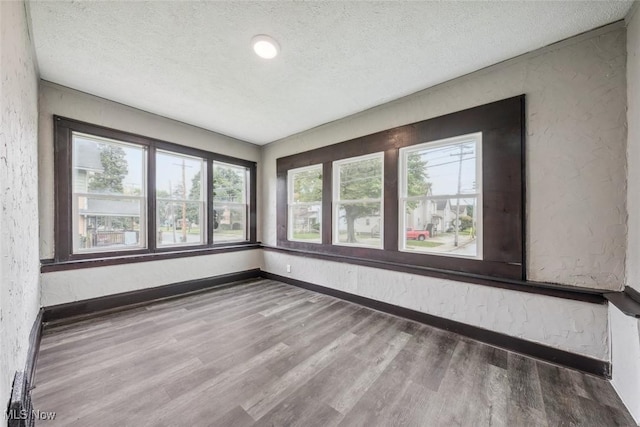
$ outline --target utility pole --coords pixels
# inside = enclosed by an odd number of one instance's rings
[[[182,243],[185,243],[187,240],[187,229],[186,224],[187,220],[186,217],[187,203],[186,180],[186,169],[187,167],[191,168],[193,166],[186,166],[184,157],[181,163],[173,163],[174,165],[181,166],[182,170],[182,216],[181,220],[182,238]],[[174,243],[176,243],[175,236],[175,225],[174,228]],[[172,211],[173,209],[173,202],[172,204]],[[171,194],[173,198],[173,193],[171,193]],[[175,217],[174,219],[174,225],[175,223]]]
[[[183,192],[182,197],[183,195],[182,208],[182,241],[183,243],[187,241],[186,213],[186,199],[187,197],[186,192],[186,188],[185,161],[183,157],[182,162],[182,186]]]
[[[474,154],[474,152],[464,152],[465,147],[464,144],[460,144],[460,152],[457,154],[450,154],[450,156],[454,156],[459,157],[459,164],[458,177],[456,199],[456,217],[454,231],[455,231],[454,244],[455,247],[458,247],[459,241],[459,230],[460,226],[459,213],[461,185],[461,171],[463,158],[465,155]]]

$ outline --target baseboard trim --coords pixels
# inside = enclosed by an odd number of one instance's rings
[[[236,282],[260,277],[260,269],[257,268],[240,272],[187,281],[122,293],[108,295],[101,297],[46,307],[43,310],[42,322],[49,324],[76,320],[80,317],[95,316],[103,314],[108,311],[118,311],[149,303],[156,300],[180,296],[191,293],[210,290],[214,288],[223,288],[236,285]]]
[[[282,282],[295,286],[335,297],[383,312],[401,317],[462,335],[484,343],[562,366],[582,371],[590,374],[609,379],[611,378],[611,366],[608,362],[573,353],[504,334],[421,312],[353,294],[271,273],[261,270],[261,277]]]
[[[25,370],[26,379],[31,388],[35,387],[35,382],[34,380],[39,352],[42,333],[44,311],[41,307],[36,317],[29,336],[29,346]]]

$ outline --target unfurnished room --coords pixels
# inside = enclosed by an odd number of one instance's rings
[[[640,10],[639,1],[81,1],[0,0],[0,426],[103,426],[640,426]]]

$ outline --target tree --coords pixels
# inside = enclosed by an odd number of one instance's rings
[[[293,192],[294,190],[294,200],[297,202],[313,202],[322,200],[322,174],[315,170],[307,170],[295,174],[294,185]]]
[[[370,159],[352,163],[341,166],[340,173],[340,200],[379,199],[382,194],[382,178],[380,174],[382,170],[382,163],[380,159]],[[408,156],[407,169],[408,176],[407,185],[408,197],[427,195],[432,183],[428,182],[427,161],[422,159],[421,154],[413,153]],[[345,220],[347,224],[347,242],[356,244],[355,222],[358,218],[379,215],[380,208],[378,204],[364,203],[349,203],[341,205],[345,213]],[[406,204],[408,212],[416,208],[418,201],[412,201]]]
[[[382,192],[382,161],[378,158],[374,158],[346,164],[340,167],[340,200],[346,200],[377,199],[381,198]],[[380,206],[376,203],[359,203],[347,203],[340,205],[344,210],[347,227],[347,242],[352,243],[357,243],[355,229],[355,220],[364,217],[378,215],[380,214]]]
[[[191,188],[189,192],[188,199],[199,202],[201,201],[201,173],[202,172],[198,171],[191,180]],[[200,224],[200,203],[189,203],[187,207],[187,213],[186,211],[187,220],[192,223]]]
[[[238,169],[222,166],[214,166],[213,173],[213,189],[214,203],[226,202],[245,203],[244,197],[245,187],[245,179],[243,175],[238,173]],[[234,219],[234,209],[229,209],[229,227],[233,229]],[[214,210],[214,229],[218,221],[218,212]]]
[[[407,163],[407,197],[420,196],[427,196],[432,184],[428,182],[427,161],[423,159],[419,153],[412,153],[408,156]],[[414,200],[407,203],[406,208],[407,213],[409,213],[417,207],[419,202]]]
[[[125,156],[125,152],[123,148],[118,145],[99,143],[100,153],[100,158],[103,169],[103,173],[93,174],[89,181],[88,188],[93,191],[105,193],[124,193],[123,181],[128,172],[128,165]]]

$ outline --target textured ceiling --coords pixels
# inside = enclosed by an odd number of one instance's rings
[[[558,2],[237,2],[137,2],[33,1],[29,3],[36,52],[43,79],[260,145],[375,106],[571,36],[623,18],[632,5],[631,1],[595,2],[568,1]],[[282,54],[270,62],[254,55],[250,46],[251,37],[264,32],[279,41]]]

